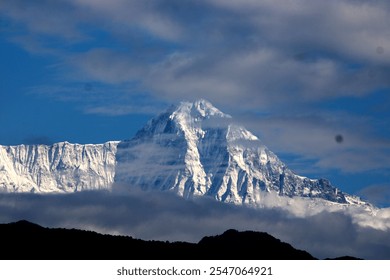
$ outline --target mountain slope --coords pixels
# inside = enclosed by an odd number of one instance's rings
[[[43,145],[0,146],[0,191],[13,192],[36,192],[40,193],[59,192],[70,192],[95,189],[107,189],[112,185],[115,171],[115,158],[117,142],[108,142],[103,144],[89,145],[71,144],[67,142],[61,142],[51,146]]]
[[[140,187],[144,189],[171,190],[184,197],[201,196],[210,196],[218,200],[231,203],[261,206],[262,199],[268,192],[290,197],[305,197],[319,199],[341,204],[365,204],[360,199],[346,194],[331,185],[329,181],[325,179],[314,180],[294,174],[290,169],[255,136],[243,127],[235,124],[231,116],[224,114],[208,102],[204,100],[199,100],[193,103],[184,102],[153,119],[130,140],[119,143],[117,153],[117,164],[115,178],[115,182]]]

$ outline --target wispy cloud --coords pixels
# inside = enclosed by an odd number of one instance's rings
[[[379,206],[386,203],[390,200],[390,186],[385,184],[375,184],[377,185],[372,185],[368,186],[360,191],[359,194],[360,195],[373,203],[374,203]]]
[[[102,82],[114,83],[137,80],[157,94],[163,93],[178,98],[195,93],[216,99],[221,96],[250,97],[251,104],[268,106],[277,100],[284,102],[299,98],[303,101],[315,101],[347,95],[352,96],[367,94],[379,87],[390,86],[384,72],[388,72],[390,61],[390,40],[385,36],[389,22],[387,15],[388,8],[386,3],[362,1],[298,1],[294,4],[284,0],[255,2],[247,1],[238,5],[229,1],[202,1],[181,3],[176,1],[153,3],[126,1],[115,1],[109,4],[101,1],[76,1],[58,2],[43,1],[31,3],[27,1],[7,1],[2,8],[3,14],[20,23],[30,32],[29,36],[38,39],[41,35],[69,39],[70,46],[90,40],[97,44],[88,45],[85,52],[69,51],[67,61],[74,69]],[[112,44],[101,48],[103,38],[93,36],[92,25],[110,38]],[[374,79],[368,72],[379,67],[381,73]],[[58,44],[52,44],[51,49],[61,49]],[[198,17],[189,16],[192,10],[196,11]],[[196,31],[199,26],[208,33]],[[40,40],[41,45],[48,41]],[[351,69],[351,65],[359,66]]]
[[[135,90],[136,85],[127,84],[126,86],[116,85],[109,85],[100,82],[96,82],[86,79],[87,80],[76,82],[70,82],[66,84],[46,85],[30,87],[26,93],[41,98],[51,98],[58,101],[67,102],[71,102],[78,105],[85,114],[91,114],[109,116],[119,116],[133,114],[144,114],[152,116],[165,109],[168,105],[161,101],[150,98],[148,94],[131,93]]]
[[[126,182],[130,182],[141,187],[146,187],[153,186],[157,184],[162,188],[168,188],[173,186],[175,182],[165,182],[166,178],[175,178],[175,175],[185,170],[184,158],[186,153],[186,143],[182,142],[177,142],[176,134],[162,134],[157,136],[151,141],[146,140],[141,137],[137,140],[132,140],[138,144],[132,146],[132,141],[128,142],[123,142],[119,144],[116,156],[117,161],[115,178],[117,183]],[[173,176],[166,176],[171,173]]]
[[[233,116],[249,111],[268,114],[269,120],[256,118],[258,125],[253,127],[265,135],[264,143],[273,143],[278,150],[291,152],[305,159],[314,159],[319,169],[333,167],[350,173],[388,167],[388,147],[389,135],[382,132],[389,125],[383,122],[376,130],[368,131],[367,127],[373,127],[382,121],[383,114],[376,111],[362,111],[368,118],[361,122],[355,117],[358,110],[352,104],[334,105],[341,99],[362,105],[371,97],[386,105],[390,101],[378,95],[378,91],[388,91],[390,87],[390,38],[388,34],[390,5],[385,1],[365,1],[339,0],[323,1],[301,0],[292,2],[287,0],[267,1],[130,1],[95,1],[83,0],[61,1],[18,1],[3,1],[0,10],[1,15],[13,24],[18,32],[8,34],[9,39],[34,54],[45,54],[56,58],[59,63],[52,68],[57,74],[60,87],[69,88],[69,84],[104,84],[104,90],[99,91],[96,86],[90,93],[72,94],[67,90],[57,94],[64,100],[76,98],[87,114],[120,115],[140,111],[131,100],[143,94],[150,100],[164,103],[203,97],[224,108]],[[311,117],[319,113],[336,116],[330,121],[307,121]],[[337,134],[342,134],[345,140],[342,144],[332,141]],[[324,107],[323,102],[334,102],[332,106]],[[140,104],[147,111],[152,110],[147,105]],[[306,114],[305,120],[299,120],[302,113]]]
[[[302,160],[313,160],[311,164],[314,168],[329,169],[333,168],[342,170],[345,172],[354,172],[371,171],[382,168],[390,164],[387,156],[390,150],[390,141],[376,132],[373,124],[374,120],[368,117],[336,112],[319,111],[315,113],[305,114],[300,113],[275,116],[270,115],[266,116],[258,117],[251,115],[247,116],[246,115],[236,117],[243,124],[256,133],[269,148],[278,154],[290,154],[296,156],[300,156]],[[341,136],[343,140],[338,142],[336,136]]]
[[[161,108],[157,106],[147,105],[143,106],[138,104],[130,105],[116,105],[114,104],[110,106],[96,105],[98,106],[87,106],[83,111],[87,114],[94,114],[108,116],[119,116],[131,114],[137,114],[139,113],[144,114],[148,114],[153,115],[156,111],[161,109]]]

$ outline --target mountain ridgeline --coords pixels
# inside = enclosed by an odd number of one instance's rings
[[[208,196],[220,201],[241,205],[261,206],[263,197],[269,193],[291,197],[304,197],[344,205],[367,204],[357,197],[345,193],[333,186],[325,179],[311,179],[295,174],[271,151],[254,135],[242,126],[235,123],[232,117],[220,111],[207,101],[199,100],[195,102],[183,102],[152,119],[130,140],[93,145],[82,145],[63,142],[51,146],[39,145],[0,146],[0,190],[7,192],[36,192],[40,193],[81,191],[91,189],[110,189],[119,186],[127,188],[140,188],[146,190],[170,191],[186,198],[197,196]]]
[[[249,231],[240,232],[235,230],[229,230],[220,235],[202,238],[198,243],[178,242],[147,241],[126,236],[119,236],[105,235],[90,231],[58,228],[45,228],[24,220],[18,222],[6,224],[0,224],[0,239],[8,241],[10,245],[3,248],[0,254],[0,259],[17,260],[45,260],[49,259],[60,260],[119,260],[123,259],[130,260],[134,259],[141,260],[173,260],[182,259],[195,260],[209,259],[228,260],[253,259],[260,260],[264,259],[277,260],[311,260],[315,258],[306,251],[296,249],[289,244],[281,241],[266,233]],[[249,247],[252,253],[248,254]]]

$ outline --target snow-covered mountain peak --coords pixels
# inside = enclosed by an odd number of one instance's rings
[[[349,195],[332,186],[329,181],[320,179],[311,179],[295,174],[271,151],[252,133],[242,126],[235,123],[232,117],[222,112],[207,101],[202,99],[194,102],[183,102],[150,121],[133,139],[123,142],[118,145],[116,174],[115,181],[132,186],[138,186],[144,189],[169,190],[174,192],[183,197],[202,196],[211,196],[217,200],[237,204],[243,204],[262,207],[264,199],[268,193],[288,197],[303,197],[309,199],[319,199],[333,203],[348,204],[358,204],[351,200]]]
[[[176,107],[172,113],[171,117],[172,119],[176,117],[179,118],[191,119],[194,121],[198,121],[206,119],[215,118],[217,117],[222,118],[231,118],[231,116],[222,112],[211,104],[210,102],[203,99],[200,99],[194,102],[182,102]]]
[[[359,199],[351,196],[332,186],[329,181],[321,179],[310,179],[294,173],[252,133],[240,125],[234,123],[233,118],[217,109],[208,101],[201,99],[194,102],[183,102],[152,119],[131,139],[119,142],[109,142],[102,144],[72,144],[68,142],[60,142],[50,146],[38,145],[0,146],[0,190],[11,192],[69,192],[92,189],[109,189],[117,185],[157,190],[168,190],[187,198],[195,196],[208,196],[223,202],[263,207],[265,199],[269,195],[321,200],[342,205],[355,204],[366,204]]]
[[[173,105],[169,107],[169,109],[150,120],[142,129],[138,131],[135,137],[137,139],[145,137],[145,136],[154,137],[158,135],[182,133],[190,133],[202,136],[207,128],[214,127],[226,126],[227,122],[230,122],[231,116],[220,111],[209,102],[203,99],[201,99],[194,102],[182,102],[178,105]]]
[[[197,112],[204,118],[216,117],[227,118],[231,118],[231,116],[222,112],[211,104],[211,103],[206,100],[202,99],[195,101],[192,106],[193,110],[193,111]]]

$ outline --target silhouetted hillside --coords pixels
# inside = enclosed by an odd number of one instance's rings
[[[364,259],[354,257],[352,256],[340,256],[342,257],[331,258],[327,258],[324,260],[362,260]]]
[[[284,260],[291,259],[316,259],[305,251],[298,250],[266,233],[248,231],[244,232],[239,232],[235,230],[229,230],[221,235],[210,237],[205,237],[197,244],[185,242],[146,241],[125,236],[115,236],[99,234],[94,232],[74,229],[53,229],[45,228],[27,221],[20,221],[15,223],[5,224],[0,224],[0,239],[7,244],[0,252],[0,259],[90,259],[95,260],[100,259],[104,260],[119,259],[238,259],[280,259]]]
[[[204,237],[198,244],[201,250],[207,253],[208,256],[213,259],[223,259],[223,256],[229,255],[233,252],[236,259],[244,259],[249,257],[252,259],[270,259],[274,260],[283,259],[289,259],[304,260],[313,259],[315,258],[305,251],[295,249],[290,244],[282,242],[267,233],[250,231],[240,232],[231,229],[218,236]]]

